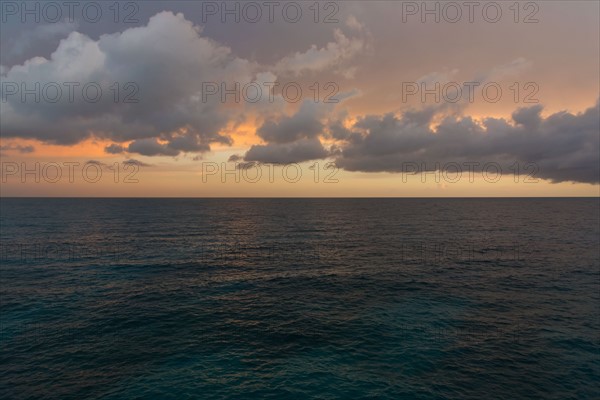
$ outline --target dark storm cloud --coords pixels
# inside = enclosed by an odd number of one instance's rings
[[[323,146],[319,138],[324,134],[325,124],[321,121],[326,118],[333,109],[333,105],[313,102],[305,99],[295,114],[282,116],[277,119],[267,119],[257,130],[257,135],[267,143],[259,145],[253,145],[243,157],[246,162],[257,161],[267,163],[295,163],[327,157],[329,153]]]
[[[430,126],[433,116],[425,111],[418,113],[407,113],[399,117],[392,114],[365,117],[356,122],[351,130],[341,130],[340,126],[333,126],[334,135],[343,137],[345,141],[336,152],[336,165],[350,171],[377,172],[404,172],[407,163],[425,164],[428,169],[434,169],[437,163],[442,169],[451,163],[479,162],[475,169],[480,169],[487,163],[495,162],[507,168],[516,162],[521,164],[534,163],[538,169],[537,176],[555,182],[569,181],[589,183],[600,183],[600,116],[598,103],[581,114],[561,112],[550,115],[545,118],[541,116],[542,107],[538,106],[520,109],[513,113],[511,121],[495,118],[487,118],[479,123],[469,117],[446,117],[433,131]]]
[[[152,138],[146,139],[138,139],[128,145],[127,151],[131,153],[138,153],[145,156],[176,156],[179,152],[179,151],[170,147],[166,144],[159,143],[156,139]]]
[[[4,47],[1,57],[2,65],[13,65],[17,62],[21,62],[45,52],[50,47],[56,48],[60,40],[78,28],[78,22],[60,21],[59,22],[42,24],[31,27],[31,29],[22,30],[14,35],[10,41],[3,41]],[[10,31],[6,31],[8,36]]]
[[[124,152],[125,150],[123,146],[116,144],[112,144],[105,147],[105,152],[109,154],[119,154]]]
[[[325,110],[320,104],[306,100],[302,104],[298,112],[291,116],[287,116],[281,117],[278,121],[268,120],[257,130],[257,135],[266,141],[272,143],[289,143],[301,139],[315,138],[323,132],[324,125],[319,121]]]
[[[263,145],[253,145],[243,158],[247,161],[256,161],[266,163],[280,163],[278,164],[295,163],[327,157],[328,152],[316,137],[311,139],[303,139],[289,143],[274,143]]]

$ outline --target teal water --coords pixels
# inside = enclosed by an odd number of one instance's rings
[[[10,199],[2,199],[0,217],[1,248],[0,287],[0,399],[56,399],[241,399],[245,398],[300,399],[506,399],[529,398],[600,399],[600,253],[600,199]]]

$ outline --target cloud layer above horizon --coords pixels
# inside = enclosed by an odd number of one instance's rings
[[[96,36],[80,32],[76,23],[63,24],[22,35],[22,43],[10,49],[11,54],[19,55],[36,48],[34,41],[64,35],[49,57],[35,56],[21,63],[1,66],[2,102],[0,112],[2,140],[31,139],[44,143],[72,146],[90,139],[109,142],[104,151],[109,154],[175,157],[187,153],[198,155],[210,152],[215,144],[225,147],[235,145],[235,131],[240,125],[252,126],[254,141],[236,159],[246,162],[291,163],[327,159],[346,171],[402,173],[407,162],[442,170],[452,163],[473,163],[478,170],[491,161],[506,166],[533,163],[539,170],[538,176],[551,182],[578,182],[596,184],[600,182],[600,122],[599,101],[579,113],[564,111],[543,114],[543,104],[515,106],[510,117],[468,115],[468,104],[406,105],[381,113],[361,113],[350,109],[353,101],[380,89],[374,84],[371,90],[363,83],[375,78],[376,72],[363,65],[378,50],[370,25],[353,14],[325,30],[321,41],[265,59],[240,55],[230,46],[207,36],[204,28],[180,13],[161,11],[150,17],[146,24]],[[286,102],[281,93],[253,102],[224,100],[218,95],[206,96],[207,82],[231,88],[238,82],[254,82],[263,85],[292,80],[309,85],[322,77],[321,82],[338,79],[346,84],[335,96],[336,103],[317,102],[305,96],[297,103]],[[5,83],[18,83],[28,89],[58,82],[97,83],[103,91],[99,101],[71,101],[63,84],[63,94],[57,102],[31,101],[35,96],[9,93],[16,88]],[[535,68],[527,58],[515,57],[477,72],[475,80],[481,82],[520,74],[523,70]],[[455,70],[440,68],[437,72],[427,71],[420,75],[419,82],[448,81],[454,79]],[[8,143],[2,150],[26,153],[34,149]],[[75,96],[82,94],[80,85],[74,88]],[[367,78],[358,81],[357,73]]]

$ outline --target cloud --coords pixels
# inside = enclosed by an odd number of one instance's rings
[[[496,66],[486,71],[480,72],[471,79],[465,82],[475,82],[481,85],[495,81],[500,81],[505,78],[516,76],[527,70],[532,66],[532,62],[526,59],[521,57],[504,64]],[[417,79],[416,82],[425,86],[425,88],[433,88],[435,84],[446,85],[444,84],[455,82],[458,80],[457,76],[460,71],[457,67],[449,70],[447,69],[440,71],[431,72]],[[461,89],[466,90],[468,86],[462,85]]]
[[[17,152],[23,154],[31,153],[35,151],[34,147],[30,145],[25,146],[19,145],[13,145],[9,144],[9,145],[0,146],[0,150],[1,152],[8,151],[12,151]]]
[[[273,73],[269,68],[233,55],[231,49],[203,36],[202,30],[180,14],[164,11],[151,17],[145,26],[132,27],[120,32],[101,35],[97,40],[73,30],[73,26],[52,28],[66,34],[49,58],[33,57],[21,64],[2,68],[3,81],[30,88],[39,87],[38,93],[46,96],[44,88],[50,86],[50,99],[60,93],[57,101],[35,101],[32,94],[23,101],[19,93],[13,94],[3,86],[1,95],[7,100],[0,111],[3,138],[26,138],[54,144],[73,145],[90,138],[113,141],[104,150],[111,155],[126,152],[152,156],[175,156],[183,152],[200,153],[209,152],[213,143],[232,145],[231,126],[245,118],[245,111],[253,112],[264,122],[257,133],[267,143],[287,143],[304,138],[316,138],[323,130],[317,106],[303,105],[297,115],[286,117],[284,111],[287,104],[279,94],[271,102],[265,94],[261,101],[233,108],[221,103],[221,95],[203,96],[207,81],[233,87],[234,82],[273,82],[277,80],[276,72],[299,74],[305,71],[320,71],[334,66],[347,76],[352,76],[356,69],[343,64],[367,47],[364,27],[355,19],[348,19],[347,26],[355,36],[348,37],[339,29],[334,31],[334,40],[319,50],[315,45],[304,53],[298,52],[277,62]],[[97,101],[86,100],[83,94],[97,94],[97,86],[102,91]],[[65,82],[75,82],[74,87],[64,86]]]
[[[499,118],[487,118],[477,121],[468,116],[456,117],[446,117],[433,131],[431,122],[435,114],[428,110],[406,113],[398,117],[393,114],[378,116],[368,116],[360,119],[349,130],[338,123],[330,127],[331,135],[343,141],[336,151],[336,166],[351,171],[376,172],[402,172],[407,162],[426,165],[430,169],[434,169],[437,162],[442,170],[449,163],[479,162],[475,169],[481,169],[488,162],[498,162],[506,172],[511,171],[510,166],[517,162],[522,166],[533,162],[538,168],[537,177],[556,182],[570,181],[597,184],[600,180],[600,160],[598,150],[600,146],[600,114],[598,103],[582,113],[576,114],[561,111],[543,118],[541,105],[520,109],[513,113],[511,120]]]
[[[72,32],[63,40],[49,58],[35,57],[5,70],[4,82],[24,83],[30,89],[38,82],[41,86],[54,82],[62,86],[62,95],[56,103],[45,101],[35,102],[32,95],[23,102],[20,96],[3,94],[7,99],[0,112],[3,137],[32,138],[47,142],[66,145],[74,144],[91,137],[109,139],[119,143],[133,140],[142,142],[130,145],[128,151],[148,151],[153,138],[167,142],[166,149],[155,153],[172,155],[184,151],[208,151],[211,143],[230,143],[231,139],[220,134],[231,116],[221,107],[219,95],[202,99],[202,82],[251,81],[257,65],[233,56],[230,49],[202,36],[201,29],[180,15],[162,11],[151,18],[146,26],[130,28],[118,33],[101,35],[97,41],[77,32]],[[83,86],[93,82],[99,84],[103,94],[97,102],[85,101],[82,94]],[[68,88],[61,85],[65,82],[76,82],[80,85],[74,88],[75,101],[69,101]],[[116,102],[116,84],[119,91]]]
[[[6,42],[6,48],[2,55],[2,61],[8,65],[12,64],[13,60],[17,60],[27,55],[36,54],[51,45],[56,46],[61,38],[65,37],[70,33],[78,29],[79,25],[75,20],[71,22],[66,20],[54,23],[42,24],[38,24],[33,28],[20,31],[18,35],[13,39]]]
[[[266,144],[255,145],[250,148],[242,158],[246,161],[258,161],[268,163],[294,163],[328,157],[330,152],[323,147],[319,137],[326,137],[326,120],[331,117],[336,106],[344,101],[360,94],[357,90],[348,92],[339,93],[337,97],[340,103],[316,103],[308,99],[303,101],[297,111],[291,115],[286,115],[268,119],[257,129],[256,133]]]
[[[93,138],[109,141],[105,153],[173,157],[183,153],[206,153],[216,143],[228,145],[233,142],[228,133],[249,120],[259,124],[256,133],[262,142],[251,147],[243,156],[232,156],[231,161],[286,163],[333,157],[339,166],[352,171],[401,172],[403,162],[423,162],[430,166],[452,162],[498,162],[504,165],[532,162],[539,166],[538,176],[555,182],[568,181],[598,183],[599,134],[598,105],[578,114],[562,112],[542,117],[542,107],[536,106],[517,110],[508,119],[464,116],[466,96],[457,104],[444,103],[398,114],[366,115],[347,123],[346,117],[335,117],[332,105],[304,101],[294,114],[286,114],[289,104],[279,95],[273,103],[264,95],[259,102],[240,106],[222,103],[219,95],[203,98],[203,82],[224,82],[231,88],[234,82],[274,82],[283,76],[333,72],[352,80],[362,64],[376,67],[381,60],[367,57],[373,42],[369,30],[352,15],[333,34],[333,39],[294,51],[278,61],[271,59],[264,65],[236,56],[231,49],[203,35],[203,30],[179,14],[165,11],[152,16],[146,25],[128,28],[120,32],[91,37],[77,31],[73,24],[43,25],[16,36],[18,40],[4,49],[13,57],[29,58],[17,66],[3,58],[0,70],[3,82],[23,83],[30,89],[36,84],[77,82],[75,102],[69,101],[68,90],[63,86],[63,95],[58,102],[36,102],[3,92],[7,99],[0,109],[1,138],[25,138],[69,146]],[[483,83],[520,74],[532,65],[532,61],[519,58],[481,73],[469,80]],[[456,81],[459,70],[433,67],[424,59],[423,69],[436,72],[420,77],[419,84]],[[81,86],[96,81],[104,91],[101,99],[94,103],[81,100]],[[2,146],[1,151],[30,152],[33,146]],[[29,57],[34,54],[46,54],[50,43],[55,50],[49,57]],[[401,56],[380,48],[380,52],[386,51],[392,61]],[[364,85],[369,86],[372,78],[365,75]],[[336,143],[333,147],[323,145],[323,140]],[[336,98],[343,100],[350,95],[338,94]],[[44,52],[38,51],[39,43],[44,43]],[[116,84],[118,89],[118,101],[114,100]],[[125,102],[124,98],[132,98],[138,102]],[[383,28],[372,26],[377,34]],[[376,85],[363,88],[371,92]]]
[[[257,135],[267,142],[282,143],[286,143],[305,138],[314,138],[323,132],[324,125],[319,121],[324,115],[329,107],[325,107],[306,99],[301,105],[299,109],[294,115],[281,117],[277,120],[270,119],[264,122],[257,130]]]
[[[362,31],[365,29],[365,25],[359,22],[355,16],[354,15],[350,15],[346,20],[346,26],[358,31]]]
[[[141,167],[149,167],[153,165],[149,164],[148,164],[138,160],[134,159],[129,159],[122,162],[122,164],[126,166],[133,165],[135,165]]]
[[[368,33],[364,31],[364,28],[353,16],[347,20],[347,25],[360,34],[358,36],[348,37],[339,29],[334,29],[334,41],[329,42],[324,47],[318,48],[315,44],[304,52],[297,52],[282,59],[275,65],[274,70],[280,74],[292,74],[296,76],[309,72],[317,72],[330,69],[334,69],[343,75],[350,76],[356,71],[356,66],[350,66],[348,69],[344,68],[348,61],[369,50],[369,37]]]
[[[254,161],[266,163],[276,163],[280,164],[295,163],[328,157],[328,152],[317,138],[303,139],[289,143],[276,143],[264,145],[253,145],[243,158],[247,161]]]
[[[259,162],[251,161],[249,162],[236,162],[236,168],[242,170],[247,170],[253,168],[259,164]]]
[[[418,78],[414,83],[416,87],[410,88],[419,92],[412,99],[420,99],[421,102],[429,104],[430,110],[435,110],[440,113],[443,111],[456,114],[465,110],[474,100],[476,91],[482,89],[483,85],[493,83],[497,83],[505,78],[514,76],[520,74],[531,67],[532,63],[524,58],[518,58],[512,61],[477,73],[468,79],[463,80],[458,77],[460,70],[456,68],[431,72]],[[404,102],[412,96],[407,96],[408,91],[403,94],[402,101]],[[441,88],[449,84],[447,91]],[[440,101],[440,96],[444,96],[444,101]],[[399,99],[398,95],[390,97]],[[412,84],[410,81],[405,84]]]
[[[120,154],[124,152],[125,151],[124,147],[118,144],[113,144],[115,143],[112,144],[105,147],[105,152],[109,154]]]
[[[517,109],[509,119],[485,117],[478,119],[456,113],[448,114],[445,107],[429,106],[416,110],[409,110],[400,115],[392,113],[359,117],[350,125],[344,122],[345,112],[340,113],[341,119],[332,118],[333,107],[322,104],[304,103],[295,114],[266,121],[256,132],[267,143],[252,146],[243,157],[246,162],[289,163],[328,158],[333,158],[337,166],[348,171],[406,173],[406,164],[411,163],[429,170],[451,169],[456,163],[462,167],[470,163],[474,171],[480,171],[492,162],[498,164],[504,173],[529,174],[535,169],[535,177],[557,183],[567,181],[600,184],[600,122],[599,101],[596,105],[579,114],[560,112],[543,117],[541,105]],[[328,151],[321,142],[322,137],[335,142]],[[520,168],[515,172],[515,162]]]
[[[156,139],[152,138],[146,139],[138,139],[128,145],[127,151],[131,153],[138,153],[145,156],[175,156],[179,154],[179,151],[170,147],[168,144],[163,144],[159,143]]]
[[[228,162],[238,162],[243,160],[243,156],[235,154],[233,154],[228,158]]]
[[[428,89],[437,83],[444,84],[455,81],[455,77],[459,71],[458,69],[453,69],[448,71],[448,70],[441,72],[436,71],[423,76],[419,78],[416,82],[420,84],[424,84]]]
[[[501,80],[505,78],[515,76],[521,74],[532,66],[532,62],[522,57],[520,57],[510,62],[496,67],[491,70],[488,74],[481,75],[477,81],[484,82],[495,80]]]

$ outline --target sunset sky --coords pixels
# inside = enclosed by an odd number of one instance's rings
[[[2,6],[0,41],[2,196],[166,196],[170,197],[323,196],[331,197],[406,196],[599,196],[600,157],[599,75],[600,67],[599,1],[497,2],[480,2],[471,9],[463,3],[428,2],[426,11],[421,2],[280,2],[269,7],[261,2],[167,2],[121,3],[120,10],[110,9],[112,2],[80,3],[69,20],[69,9],[46,9],[38,2],[40,20],[23,10],[23,2],[5,2]]]

